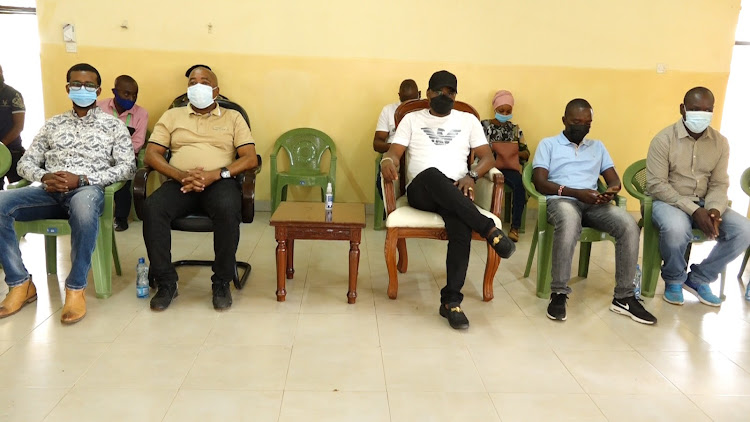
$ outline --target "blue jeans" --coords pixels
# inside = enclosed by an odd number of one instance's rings
[[[634,219],[623,209],[610,204],[595,205],[583,203],[574,199],[559,198],[547,201],[547,219],[554,227],[551,270],[552,275],[551,292],[555,293],[570,294],[573,290],[567,285],[571,275],[571,268],[574,251],[584,225],[608,233],[616,239],[615,248],[615,279],[616,283],[614,294],[615,299],[622,299],[634,295],[634,288],[633,284],[639,251],[640,230]]]
[[[693,238],[692,230],[694,226],[692,217],[680,209],[660,201],[654,201],[652,216],[654,225],[659,231],[660,238],[659,245],[661,256],[664,262],[662,268],[662,277],[667,284],[683,284],[687,278],[687,263],[684,256],[687,246]],[[722,221],[719,227],[719,235],[716,239],[717,243],[711,251],[706,259],[699,264],[692,264],[690,278],[695,283],[709,283],[715,280],[728,264],[745,251],[750,243],[750,220],[728,208],[721,217]]]
[[[66,280],[66,288],[74,290],[84,289],[87,284],[87,278],[91,265],[91,258],[95,247],[99,226],[99,218],[103,212],[104,192],[100,186],[87,186],[65,193],[48,193],[40,187],[31,186],[22,188],[0,192],[0,260],[5,272],[5,281],[9,287],[17,286],[28,280],[30,276],[23,263],[14,225],[14,221],[31,221],[45,219],[67,219],[71,227],[71,254],[72,268]]]

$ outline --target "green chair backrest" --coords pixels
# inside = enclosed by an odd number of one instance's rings
[[[624,188],[634,197],[640,201],[643,201],[646,195],[646,159],[641,159],[630,165],[626,170],[623,176],[623,180]]]
[[[4,144],[0,143],[0,178],[1,180],[11,167],[12,158],[11,154],[8,148]],[[2,181],[0,180],[0,186],[2,186]]]
[[[750,168],[747,168],[743,173],[741,177],[741,181],[740,182],[742,190],[749,196],[750,196]]]
[[[326,150],[329,150],[333,161],[336,156],[336,148],[334,142],[328,135],[321,131],[311,128],[299,128],[288,131],[280,136],[275,143],[272,155],[275,157],[282,147],[287,152],[290,163],[289,173],[310,173],[314,172],[319,173],[321,164],[322,157]]]

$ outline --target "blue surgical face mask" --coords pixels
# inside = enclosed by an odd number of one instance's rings
[[[495,117],[499,122],[504,123],[509,121],[512,119],[513,115],[512,113],[507,115],[499,114],[501,113],[497,113],[496,112]]]
[[[711,122],[713,113],[712,112],[698,111],[685,111],[685,120],[684,118],[685,125],[690,131],[694,133],[699,134],[703,132],[707,129]]]
[[[97,96],[97,91],[89,91],[82,87],[81,89],[77,90],[70,89],[68,95],[75,105],[84,108],[91,106],[96,100]]]
[[[116,103],[125,110],[129,110],[135,105],[135,101],[133,100],[127,100],[121,97],[118,93],[116,89],[112,89]]]

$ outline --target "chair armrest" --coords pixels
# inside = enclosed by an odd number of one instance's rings
[[[151,168],[146,166],[141,168],[137,169],[133,181],[133,199],[135,211],[139,219],[143,220],[145,213],[145,203],[148,180],[150,173],[156,171]]]
[[[104,191],[106,195],[107,194],[111,192],[113,194],[121,189],[125,185],[126,181],[119,181],[104,187]]]
[[[262,167],[262,160],[260,155],[257,155],[257,166],[247,170],[237,176],[237,180],[241,184],[242,200],[242,205],[241,210],[243,223],[252,223],[254,219],[254,201],[256,177],[260,172]]]
[[[387,181],[384,179],[382,179],[382,183],[385,205],[386,217],[396,209],[396,197],[395,186],[394,181]]]
[[[492,168],[481,178],[477,180],[475,184],[474,201],[478,206],[489,211],[499,217],[501,217],[502,201],[504,190],[504,174],[496,168]]]
[[[31,182],[27,180],[23,179],[19,181],[8,185],[7,186],[8,189],[15,189],[25,187],[31,185],[32,182]]]

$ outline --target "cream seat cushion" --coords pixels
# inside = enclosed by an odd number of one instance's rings
[[[386,227],[432,228],[446,228],[442,218],[439,214],[416,209],[408,205],[408,200],[405,194],[396,200],[396,209],[388,215],[386,222]],[[496,227],[502,228],[502,223],[500,219],[490,212],[476,205],[481,214],[492,219],[495,223]]]

